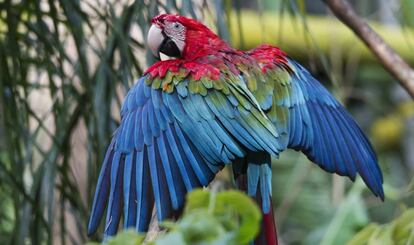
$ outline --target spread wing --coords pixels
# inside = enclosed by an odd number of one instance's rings
[[[328,172],[350,177],[353,181],[358,173],[373,193],[383,199],[384,195],[382,186],[383,180],[382,174],[377,162],[376,156],[370,143],[360,128],[351,116],[339,102],[304,68],[299,64],[283,55],[279,49],[269,46],[262,46],[248,53],[258,62],[261,68],[259,79],[247,80],[248,86],[257,99],[269,118],[281,134],[280,144],[288,148],[302,151],[312,161]]]
[[[253,151],[264,151],[276,155],[281,149],[274,126],[260,109],[256,100],[247,88],[242,77],[228,74],[221,74],[219,80],[213,81],[206,77],[195,80],[188,76],[181,76],[169,71],[164,78],[146,76],[140,79],[127,95],[121,111],[122,119],[109,147],[103,164],[96,189],[88,230],[89,234],[94,234],[107,207],[105,235],[109,236],[116,233],[120,219],[123,213],[124,227],[135,227],[139,231],[147,231],[154,203],[159,221],[170,217],[183,206],[185,194],[193,188],[208,185],[218,171],[226,164],[231,163],[234,159],[244,157],[246,149]]]

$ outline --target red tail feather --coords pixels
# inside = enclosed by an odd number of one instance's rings
[[[278,243],[277,237],[277,233],[273,209],[271,209],[269,213],[263,214],[262,231],[263,229],[265,234],[267,245],[277,245]]]
[[[254,242],[254,245],[278,245],[276,225],[274,215],[272,207],[269,212],[265,215],[262,211],[262,219],[260,232]],[[243,191],[247,192],[247,176],[245,175],[239,175],[236,181],[239,189]],[[259,207],[261,207],[261,200],[262,200],[260,191],[260,187],[258,187],[258,192],[254,200],[258,203]]]

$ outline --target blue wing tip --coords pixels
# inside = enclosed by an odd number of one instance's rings
[[[382,202],[386,201],[385,200],[385,196],[383,186],[381,182],[378,195]]]
[[[91,220],[88,225],[87,234],[88,237],[92,236],[96,231],[96,229],[92,223]]]
[[[380,198],[383,203],[385,200],[385,196],[383,190],[382,191],[379,195]]]
[[[376,189],[372,188],[370,188],[373,192],[375,195],[376,196],[380,198],[383,203],[385,200],[385,196],[383,187],[383,183],[382,176],[381,172],[379,173],[380,175],[377,180],[378,187]]]
[[[363,178],[364,181],[367,186],[376,197],[378,197],[383,201],[385,200],[385,196],[383,186],[383,176],[381,171],[376,160],[376,156],[374,154],[372,164],[374,164],[374,170],[371,170],[371,173],[370,173],[373,178],[373,180],[369,181],[367,179]]]
[[[379,183],[379,186],[377,188],[369,186],[369,188],[376,197],[380,198],[383,203],[385,201],[385,197],[384,190],[382,184],[383,183]]]
[[[383,175],[378,163],[377,157],[375,153],[372,148],[371,144],[369,144],[370,149],[372,153],[371,154],[372,164],[375,166],[371,166],[372,171],[371,174],[373,175],[375,183],[368,185],[369,187],[375,195],[381,199],[381,201],[384,201],[385,200],[385,196],[383,186]]]

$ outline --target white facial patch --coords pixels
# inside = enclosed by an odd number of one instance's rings
[[[185,44],[185,28],[181,23],[175,22],[168,22],[167,24],[166,22],[166,27],[164,31],[165,31],[166,35],[172,39],[182,54]]]
[[[181,35],[178,37],[172,37],[172,39],[175,43],[182,54],[184,47],[185,43],[184,40],[185,38],[183,34],[181,37]]]

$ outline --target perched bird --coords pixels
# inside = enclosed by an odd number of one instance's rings
[[[134,227],[141,232],[147,231],[154,206],[159,220],[163,220],[177,215],[184,204],[186,193],[197,187],[207,186],[224,166],[232,164],[235,179],[239,187],[257,200],[264,214],[262,235],[256,242],[260,244],[277,244],[271,202],[271,156],[276,157],[287,148],[301,151],[312,161],[328,172],[346,176],[354,181],[358,173],[373,193],[383,199],[383,178],[374,152],[369,141],[349,113],[307,70],[275,46],[263,45],[246,52],[233,48],[200,22],[178,15],[162,14],[153,18],[147,41],[150,49],[161,60],[152,65],[128,92],[121,110],[121,124],[115,133],[107,151],[98,180],[89,223],[88,234],[96,232],[106,207],[105,237],[116,233],[122,215],[125,227]]]

